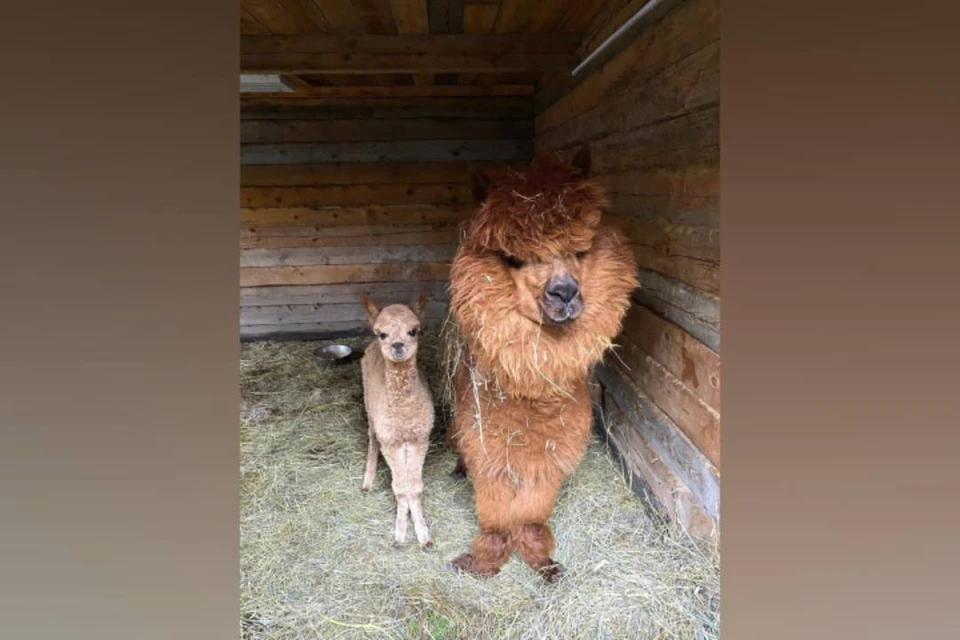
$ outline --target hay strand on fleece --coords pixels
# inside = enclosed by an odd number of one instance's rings
[[[681,533],[650,514],[629,489],[602,445],[595,441],[561,493],[552,521],[557,531],[556,557],[569,570],[560,584],[547,585],[514,557],[497,577],[485,580],[453,572],[447,563],[469,543],[476,529],[470,483],[448,476],[456,461],[442,437],[444,423],[438,423],[424,467],[424,506],[436,547],[426,554],[412,542],[398,550],[391,548],[395,511],[388,467],[381,462],[372,493],[360,492],[367,441],[358,362],[321,369],[311,355],[319,343],[258,343],[241,346],[241,631],[250,640],[317,638],[482,638],[540,640],[550,638],[717,638],[719,634],[719,560],[715,551],[700,550]],[[418,356],[439,402],[445,377],[437,358],[439,340],[435,331],[424,332]],[[368,338],[344,341],[361,351]]]

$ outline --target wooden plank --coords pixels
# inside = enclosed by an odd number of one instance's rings
[[[471,204],[473,200],[471,188],[468,184],[410,184],[395,183],[385,184],[330,185],[314,187],[241,187],[240,192],[241,206],[245,208],[272,208],[311,207],[333,205],[396,204],[417,203],[450,204]]]
[[[240,183],[242,187],[265,186],[302,186],[384,184],[398,183],[405,184],[427,184],[432,183],[455,184],[470,184],[472,170],[498,167],[500,163],[479,163],[472,165],[465,163],[423,163],[414,162],[397,164],[381,163],[331,163],[311,165],[249,165],[241,167]]]
[[[686,331],[716,352],[720,353],[720,332],[718,327],[705,322],[692,313],[673,305],[641,288],[634,292],[633,297],[634,301],[654,311],[659,315],[682,327]]]
[[[680,281],[668,277],[655,271],[640,269],[637,274],[641,285],[639,290],[649,292],[672,305],[689,312],[702,321],[716,328],[720,327],[720,298],[706,294],[691,287]]]
[[[241,26],[241,35],[259,35],[270,34],[269,29],[262,24],[255,16],[248,11],[245,7],[241,6],[240,24]]]
[[[626,86],[637,86],[694,52],[719,39],[719,15],[718,0],[689,0],[678,5],[651,28],[644,31],[632,40],[624,40],[628,45],[593,72],[583,73],[571,79],[570,83],[544,89],[537,98],[537,107],[541,114],[538,118],[538,132],[548,130],[568,121],[606,99],[607,94],[617,94]]]
[[[370,334],[370,330],[367,324],[356,321],[276,325],[264,325],[248,327],[241,326],[239,334],[242,342],[266,340],[277,341],[287,341],[324,340]]]
[[[660,219],[673,223],[700,227],[719,228],[719,198],[715,196],[690,196],[684,195],[662,196],[632,196],[620,194],[611,194],[611,205],[607,210],[610,216],[628,216],[645,220],[655,220]]]
[[[328,239],[341,239],[360,245],[365,238],[376,235],[398,235],[408,233],[420,233],[427,234],[438,231],[449,232],[456,232],[460,226],[456,221],[431,224],[395,224],[324,226],[319,225],[299,226],[262,226],[254,224],[245,224],[240,227],[240,239],[279,237],[301,237],[318,238],[322,241]]]
[[[240,251],[240,267],[268,267],[353,264],[373,264],[423,262],[446,262],[451,261],[456,250],[456,245],[422,245],[390,246],[322,246],[279,248],[266,248],[244,249]]]
[[[419,204],[415,205],[388,205],[338,206],[311,208],[298,207],[292,208],[257,209],[240,208],[240,223],[242,227],[253,228],[274,227],[307,226],[315,228],[366,225],[372,226],[381,225],[433,224],[456,223],[463,221],[473,213],[473,207],[445,205]]]
[[[715,262],[702,260],[682,255],[672,254],[667,250],[637,244],[634,248],[634,254],[639,268],[653,270],[685,283],[708,294],[719,295],[720,291],[720,279],[719,264]]]
[[[486,97],[533,96],[534,86],[530,84],[486,85],[445,85],[437,84],[428,86],[316,86],[311,89],[295,93],[241,93],[242,98],[256,99],[261,101],[306,104],[308,100],[323,98],[331,99],[336,98],[346,99],[361,98],[393,98]]]
[[[449,4],[450,0],[426,0],[428,8],[428,14],[430,33],[435,34],[448,34],[450,30],[450,9]]]
[[[406,246],[426,244],[456,244],[459,238],[459,234],[456,228],[432,231],[404,231],[402,226],[388,233],[372,233],[360,236],[324,236],[313,234],[268,235],[246,234],[240,238],[240,249],[299,247],[332,247],[347,246],[351,247],[370,246]],[[314,231],[308,227],[300,227],[301,231]],[[273,229],[288,229],[282,227]]]
[[[720,470],[720,414],[700,399],[677,378],[670,373],[666,368],[637,346],[636,357],[631,360],[627,374],[646,394],[686,435],[715,466]]]
[[[242,120],[240,127],[240,144],[257,143],[310,142],[347,142],[409,140],[444,140],[533,139],[533,126],[531,121],[520,119],[473,119],[465,120],[431,119],[378,120],[364,119],[344,120]]]
[[[464,33],[464,22],[465,0],[448,0],[449,7],[448,11],[449,17],[449,23],[448,32],[452,34],[460,34]]]
[[[508,35],[492,34],[473,35],[469,34],[400,35],[394,36],[371,35],[353,36],[324,35],[306,36],[249,36],[241,38],[241,55],[320,54],[325,53],[359,55],[416,55],[423,56],[458,55],[508,55],[527,54],[536,56],[556,54],[568,54],[578,45],[579,39],[575,34],[525,34]]]
[[[490,33],[494,29],[499,9],[500,2],[498,0],[494,2],[468,2],[464,8],[464,33],[471,34]]]
[[[558,149],[634,129],[715,105],[719,102],[719,45],[715,42],[687,56],[645,82],[627,85],[614,99],[606,100],[594,105],[587,111],[548,129],[543,126],[542,115],[537,118],[537,135],[545,149]]]
[[[286,34],[299,34],[299,27],[290,15],[285,11],[283,7],[273,0],[241,0],[241,7],[247,11],[254,19],[265,27],[273,34],[281,35]]]
[[[412,54],[390,53],[379,54],[357,53],[283,53],[257,54],[241,54],[241,71],[249,73],[317,73],[334,74],[431,73],[478,73],[524,71],[539,71],[543,72],[568,68],[572,60],[569,54],[537,54],[515,53],[479,54]]]
[[[324,0],[320,2],[316,2],[311,5],[319,10],[330,27],[330,32],[337,34],[364,34],[365,30],[360,21],[358,13],[355,11],[352,0]]]
[[[396,22],[397,30],[400,34],[426,34],[430,32],[427,8],[427,0],[390,0],[393,16]]]
[[[717,411],[721,412],[721,392],[720,359],[718,354],[675,324],[664,319],[642,306],[634,304],[628,313],[617,341],[622,347],[618,354],[627,366],[641,358],[641,353],[649,354],[703,401]]]
[[[597,368],[597,375],[606,395],[605,406],[613,402],[621,409],[631,426],[692,493],[701,507],[715,520],[720,520],[720,473],[683,433],[671,419],[652,403],[640,389],[630,381],[621,368],[614,365],[604,365]]]
[[[359,294],[364,293],[372,296],[383,305],[395,303],[409,303],[415,300],[421,290],[426,290],[429,300],[448,301],[447,289],[448,283],[443,280],[433,282],[405,283],[395,282],[262,287],[245,287],[240,289],[240,307],[297,304],[312,304],[359,303]]]
[[[341,322],[347,321],[366,322],[366,311],[357,299],[349,303],[339,304],[320,304],[286,305],[251,307],[242,307],[240,311],[240,323],[242,327],[251,327],[261,325],[278,325]],[[424,315],[432,319],[444,318],[447,311],[447,304],[439,301],[429,301]],[[408,305],[414,300],[407,300]]]
[[[445,280],[449,278],[449,263],[425,263],[358,265],[338,265],[247,268],[240,268],[240,287],[305,284],[325,284],[355,282],[381,282],[386,280],[415,281]]]
[[[390,0],[353,0],[353,4],[360,20],[367,33],[384,35],[397,34],[398,30],[393,13]]]
[[[617,216],[605,215],[605,222],[620,229],[632,245],[648,247],[665,255],[675,255],[718,264],[720,260],[720,229],[705,227],[699,227],[677,224],[661,219],[649,220],[627,216]]]
[[[719,196],[719,165],[702,163],[673,166],[667,163],[612,174],[592,176],[609,193],[654,196],[666,195]]]
[[[664,462],[633,426],[617,403],[612,399],[605,402],[603,434],[614,456],[630,475],[632,488],[658,511],[684,529],[692,538],[713,544],[717,542],[719,535],[718,525],[699,504],[692,492]]]
[[[246,98],[242,99],[241,120],[294,120],[405,119],[442,118],[473,119],[527,119],[532,121],[532,101],[523,97],[484,98],[438,98],[433,100],[405,99],[368,101],[344,100],[315,100],[303,99],[295,101],[276,102]]]
[[[310,164],[326,162],[460,162],[464,161],[495,162],[509,162],[529,160],[533,153],[533,145],[531,140],[440,140],[442,141],[365,142],[265,144],[241,145],[241,165],[264,164]]]

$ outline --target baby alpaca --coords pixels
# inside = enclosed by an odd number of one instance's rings
[[[425,290],[411,308],[397,303],[380,310],[372,299],[363,294],[361,299],[376,338],[367,348],[361,362],[364,396],[369,425],[369,445],[362,490],[372,490],[380,450],[391,470],[392,486],[397,502],[395,545],[405,542],[408,510],[412,518],[417,538],[422,550],[432,546],[422,509],[421,498],[423,489],[422,468],[434,419],[433,402],[426,379],[416,364],[417,340],[426,300]]]

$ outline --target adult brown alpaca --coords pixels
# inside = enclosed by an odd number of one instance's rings
[[[504,171],[475,179],[475,194],[481,204],[466,227],[451,269],[451,310],[459,331],[460,352],[451,371],[454,418],[447,436],[460,456],[457,469],[466,471],[474,486],[475,506],[480,528],[470,551],[452,561],[455,568],[482,575],[495,575],[513,552],[550,582],[562,569],[551,557],[555,541],[548,523],[561,483],[581,462],[589,440],[592,416],[588,375],[619,331],[633,289],[637,286],[635,261],[623,237],[616,230],[599,226],[602,208],[607,204],[600,186],[586,179],[588,156],[581,151],[570,166],[540,159],[523,171]]]

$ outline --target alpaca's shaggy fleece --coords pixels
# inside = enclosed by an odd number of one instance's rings
[[[495,574],[513,551],[548,579],[555,579],[559,568],[550,556],[555,541],[547,524],[562,482],[580,463],[589,441],[592,415],[588,382],[590,370],[610,347],[630,304],[630,293],[637,285],[635,260],[620,232],[599,226],[606,200],[599,186],[583,178],[576,168],[541,159],[525,171],[509,171],[491,176],[485,200],[467,225],[451,269],[451,311],[464,346],[451,374],[454,418],[449,440],[461,455],[474,486],[479,530],[470,552],[454,560],[455,567],[481,574]],[[518,277],[517,272],[546,274],[551,262],[566,261],[575,268],[584,302],[583,314],[570,324],[558,326],[532,319],[533,301],[542,295],[546,276]],[[503,256],[540,266],[515,267]]]

